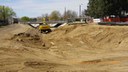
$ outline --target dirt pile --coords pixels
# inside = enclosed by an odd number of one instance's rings
[[[117,26],[106,26],[90,25],[68,25],[70,26],[66,26],[58,29],[46,36],[46,40],[47,39],[53,43],[57,46],[58,46],[59,49],[64,48],[76,48],[80,50],[80,49],[83,50],[102,50],[106,52],[106,51],[110,51],[119,50],[123,48],[125,48],[125,50],[128,50],[128,44],[127,46],[128,38],[128,27],[122,26],[123,27]]]
[[[128,27],[124,26],[109,26],[89,25],[67,25],[54,30],[54,31],[48,34],[41,34],[36,30],[26,25],[13,25],[3,28],[0,29],[0,71],[3,72],[54,72],[103,72],[114,72],[112,71],[119,72],[128,72],[128,62],[127,64],[128,58],[128,44],[127,46],[128,40]]]
[[[18,33],[20,34],[15,34],[14,37],[10,38],[13,40],[15,40],[21,42],[30,42],[34,43],[41,42],[41,40],[39,36],[38,35],[34,35],[32,36],[31,34],[27,33]]]
[[[18,33],[20,34],[16,34],[10,39],[18,43],[20,43],[24,45],[25,46],[30,47],[34,47],[38,48],[45,47],[46,46],[44,41],[43,40],[39,35],[35,35],[28,33]]]

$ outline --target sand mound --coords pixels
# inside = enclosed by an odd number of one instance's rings
[[[17,42],[15,43],[20,43],[26,46],[30,47],[34,47],[38,48],[45,47],[45,44],[42,38],[41,37],[41,36],[36,30],[30,29],[27,31],[22,33],[14,34],[14,35],[11,39],[11,40]]]
[[[67,25],[54,30],[54,31],[48,34],[40,34],[37,30],[33,29],[26,25],[11,25],[13,26],[8,26],[4,28],[1,28],[0,33],[1,38],[0,43],[0,71],[5,72],[51,72],[55,71],[60,72],[89,72],[114,72],[112,71],[119,72],[127,72],[128,70],[127,68],[128,64],[127,65],[128,57],[128,27],[124,26],[109,26],[89,25]]]
[[[41,40],[39,36],[37,35],[32,35],[28,33],[18,33],[20,34],[15,34],[14,37],[10,38],[13,40],[21,42],[33,42],[31,43],[41,42]]]
[[[55,47],[60,49],[57,49],[62,51],[65,50],[70,50],[71,48],[75,49],[79,49],[78,51],[76,50],[78,52],[86,50],[102,50],[106,52],[107,51],[120,50],[121,48],[125,48],[125,50],[128,50],[128,44],[127,46],[128,38],[128,27],[122,26],[106,26],[90,25],[68,25],[70,26],[65,26],[56,30],[53,32],[47,35],[46,38],[47,39],[55,45],[58,47]],[[73,53],[73,51],[69,51],[72,53]]]

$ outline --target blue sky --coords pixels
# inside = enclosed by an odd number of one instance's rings
[[[26,16],[33,17],[37,17],[43,15],[41,14],[46,14],[46,13],[50,14],[52,11],[57,10],[61,12],[59,13],[63,13],[64,11],[65,6],[67,9],[76,11],[78,14],[79,9],[79,5],[82,4],[82,10],[85,9],[86,9],[88,1],[89,0],[0,0],[0,5],[3,5],[8,6],[12,8],[13,8],[13,9],[16,13],[18,17]]]

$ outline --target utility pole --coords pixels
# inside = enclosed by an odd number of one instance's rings
[[[81,12],[82,9],[81,8],[83,4],[80,4],[79,7],[79,16],[81,19],[81,14],[82,10]]]
[[[65,6],[65,10],[64,14],[65,12],[64,20],[68,19],[67,18],[67,10]]]

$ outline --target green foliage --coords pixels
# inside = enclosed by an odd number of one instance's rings
[[[8,18],[16,16],[16,14],[13,10],[13,9],[7,6],[0,6],[0,19],[4,19],[5,16],[5,19],[9,19]]]
[[[94,17],[102,17],[106,16],[113,15],[119,16],[124,14],[128,12],[128,5],[127,7],[128,3],[128,0],[89,0],[87,12],[87,15]]]
[[[23,16],[21,19],[21,21],[26,22],[30,21],[30,18],[26,16]]]
[[[53,11],[50,15],[50,20],[51,20],[55,21],[60,20],[61,16],[60,12],[58,11]]]

